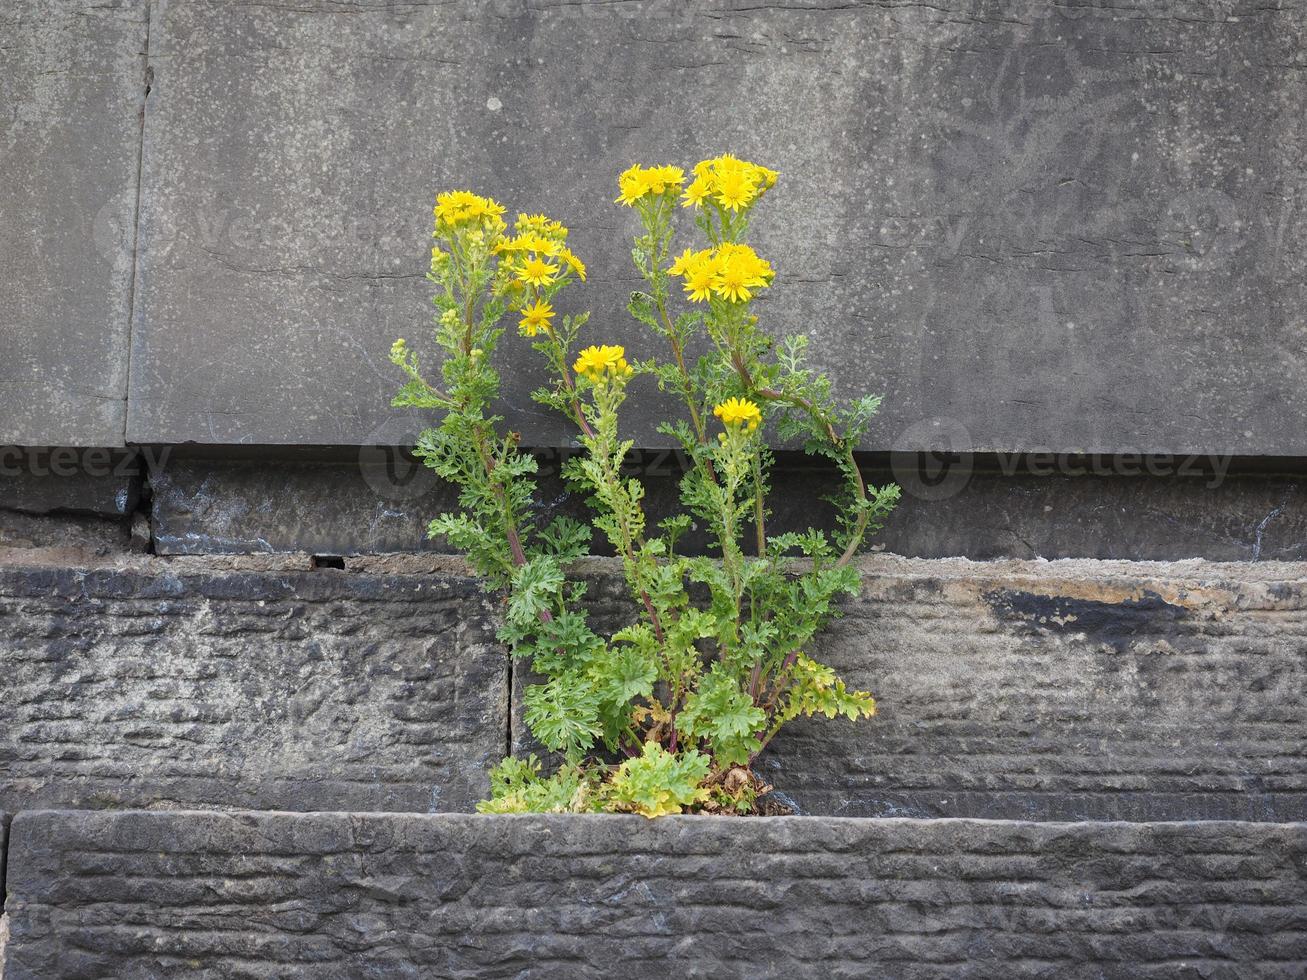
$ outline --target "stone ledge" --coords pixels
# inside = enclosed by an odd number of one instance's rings
[[[1231,823],[1042,823],[960,820],[777,818],[500,817],[348,814],[27,812],[13,820],[7,980],[80,976],[178,977],[495,976],[939,977],[960,975],[1066,977],[1293,976],[1307,955],[1307,825]]]
[[[1068,820],[1307,820],[1307,723],[1300,708],[1307,688],[1307,564],[1269,563],[921,560],[882,555],[865,558],[866,588],[824,640],[820,654],[880,699],[880,717],[858,725],[820,720],[787,730],[760,759],[760,770],[806,814]],[[493,603],[457,558],[435,555],[349,557],[346,571],[309,571],[306,555],[244,555],[166,558],[125,555],[70,564],[66,552],[0,552],[0,627],[10,639],[12,670],[0,679],[0,806],[10,810],[38,807],[263,807],[272,809],[467,810],[486,791],[485,771],[510,743],[508,667],[493,634]],[[628,615],[611,561],[584,564],[600,621]],[[530,750],[518,723],[512,740],[517,750]]]

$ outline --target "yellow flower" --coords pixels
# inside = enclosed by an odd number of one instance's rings
[[[555,256],[563,247],[556,241],[537,234],[529,234],[524,236],[523,248],[530,251],[539,252],[546,255]]]
[[[765,189],[769,189],[774,186],[779,176],[777,171],[758,165],[753,165],[756,176],[760,181]]]
[[[575,372],[597,382],[607,375],[630,375],[632,371],[625,358],[623,347],[614,345],[590,346],[581,351],[573,367]]]
[[[726,242],[718,250],[718,266],[717,275],[712,285],[713,293],[732,302],[745,302],[752,298],[752,289],[767,286],[774,274],[770,263],[758,256],[749,245]]]
[[[774,170],[725,154],[696,164],[694,169],[695,180],[685,192],[683,206],[701,206],[709,197],[721,207],[735,211],[752,206],[763,192],[774,186],[779,175]]]
[[[528,215],[523,213],[518,216],[515,226],[519,233],[531,231],[561,240],[566,238],[569,230],[560,222],[549,218],[542,214]]]
[[[758,256],[750,246],[725,241],[716,250],[708,249],[695,253],[687,250],[677,257],[669,271],[684,278],[683,289],[692,301],[705,302],[714,295],[731,302],[745,302],[752,298],[754,290],[768,285],[775,274],[770,263]]]
[[[526,232],[514,238],[501,240],[492,248],[496,253],[511,252],[537,252],[551,257],[557,255],[563,247],[556,241],[533,232]]]
[[[683,288],[691,301],[698,302],[708,301],[718,278],[718,262],[710,253],[705,257],[702,252],[686,269]]]
[[[748,399],[730,398],[714,407],[713,413],[728,427],[741,427],[747,432],[754,432],[761,423],[761,413],[758,405]]]
[[[713,190],[713,184],[710,178],[703,176],[699,176],[685,189],[682,207],[701,207]]]
[[[559,254],[559,256],[573,271],[581,281],[586,281],[586,268],[584,264],[576,255],[566,248],[562,248]]]
[[[615,202],[631,207],[640,199],[647,195],[661,195],[670,190],[674,191],[684,183],[684,172],[681,168],[673,166],[644,167],[637,164],[629,168],[619,176],[619,196]]]
[[[718,175],[715,180],[715,196],[721,206],[734,211],[751,204],[757,192],[757,186],[750,172],[738,168],[732,168]]]
[[[695,256],[691,249],[687,247],[680,256],[678,256],[668,270],[670,275],[683,276],[690,265],[693,261]]]
[[[550,303],[538,298],[533,305],[522,308],[522,317],[519,326],[524,336],[533,337],[541,331],[549,332],[552,326],[550,321],[556,315]]]
[[[559,269],[557,265],[548,263],[537,256],[531,256],[523,261],[516,269],[517,281],[539,288],[553,283],[557,276]]]
[[[660,194],[668,190],[674,190],[682,185],[685,179],[684,170],[679,167],[666,165],[656,168],[651,180],[651,188],[655,193]]]
[[[468,191],[452,191],[439,194],[433,213],[437,220],[437,224],[452,228],[463,224],[495,219],[504,212],[504,207],[492,199],[480,196]]]

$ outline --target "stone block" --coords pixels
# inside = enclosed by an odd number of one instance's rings
[[[1307,455],[1307,393],[1303,363],[1303,155],[1307,150],[1307,76],[1296,70],[1307,11],[1289,3],[1234,9],[1224,1],[1131,0],[1113,5],[892,0],[874,4],[495,3],[341,5],[329,0],[296,4],[160,4],[150,36],[155,85],[147,118],[129,437],[138,442],[355,445],[386,441],[396,376],[385,356],[394,337],[425,338],[430,315],[425,278],[431,197],[438,188],[472,186],[518,208],[566,218],[592,281],[567,302],[594,310],[592,337],[654,353],[625,312],[633,215],[612,204],[615,175],[634,160],[681,162],[729,149],[776,167],[784,176],[752,225],[758,247],[777,261],[780,278],[758,310],[772,328],[808,332],[815,359],[844,393],[883,392],[886,407],[865,448],[910,450],[946,442],[955,449]],[[523,340],[509,336],[504,411],[529,445],[568,446],[574,435],[528,399],[544,371]],[[669,406],[643,388],[628,416],[638,445],[662,445],[653,423]]]
[[[1191,460],[1157,461],[1154,474],[1141,470],[1093,475],[1087,463],[1070,462],[1073,473],[1045,475],[975,465],[958,473],[961,482],[929,482],[925,472],[895,456],[891,466],[876,458],[863,464],[864,478],[876,485],[899,481],[904,489],[902,501],[872,542],[877,551],[920,558],[1096,558],[1138,560],[1290,560],[1301,557],[1307,533],[1307,479],[1253,470],[1202,474]],[[174,458],[151,476],[154,544],[160,555],[299,551],[343,555],[446,549],[446,544],[426,539],[426,525],[438,514],[458,509],[456,490],[394,447],[365,447],[345,458],[294,461],[268,458]],[[781,454],[773,479],[771,532],[835,526],[834,508],[819,496],[838,484],[836,476],[796,454]],[[628,471],[644,482],[650,526],[680,510],[678,482],[683,471],[676,455],[657,451],[633,453]],[[557,478],[561,454],[541,452],[535,515],[543,523],[562,513],[586,521],[593,512]],[[707,536],[696,529],[681,541],[683,551],[703,551]]]
[[[135,510],[140,500],[145,475],[158,457],[134,451],[113,451],[103,448],[79,450],[67,447],[10,447],[0,447],[0,509],[40,515],[64,512],[122,519]]]
[[[821,718],[794,721],[758,759],[757,769],[802,813],[841,816],[964,817],[1047,820],[1307,820],[1307,762],[1299,748],[1307,734],[1300,705],[1307,691],[1307,568],[1303,564],[1173,563],[912,560],[883,556],[864,560],[864,592],[814,645],[813,654],[836,667],[853,688],[871,691],[878,699],[878,716],[857,723]],[[607,629],[633,616],[620,581],[598,572],[590,592],[597,618]],[[539,750],[521,719],[522,688],[534,679],[521,663],[514,671],[514,750],[520,754]]]
[[[1307,760],[1298,749],[1307,734],[1299,705],[1307,691],[1307,572],[1302,564],[1051,562],[900,562],[871,563],[863,592],[821,642],[820,651],[856,688],[871,690],[879,698],[880,716],[860,724],[807,720],[776,741],[761,770],[807,811],[834,815],[936,815],[1048,820],[1307,819]]]
[[[46,980],[53,977],[391,977],[446,976],[786,978],[796,976],[930,978],[954,976],[1057,977],[1296,976],[1307,956],[1303,867],[1307,857],[1307,825],[1231,823],[1078,824],[953,820],[560,816],[480,817],[472,815],[27,812],[13,820],[5,980]]]
[[[242,807],[293,810],[467,810],[488,791],[487,771],[506,751],[508,669],[502,649],[495,645],[488,601],[472,579],[434,574],[308,570],[308,556],[263,563],[202,564],[183,559],[122,558],[99,566],[23,565],[7,554],[0,564],[0,634],[4,635],[4,673],[0,685],[0,806],[9,811],[35,807]]]
[[[147,0],[60,0],[9,0],[0,6],[0,251],[4,262],[0,294],[0,445],[121,446],[124,438],[141,120],[146,84]]]

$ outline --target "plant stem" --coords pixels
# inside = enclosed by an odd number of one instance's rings
[[[868,520],[866,485],[857,463],[852,444],[839,438],[830,420],[811,402],[801,396],[789,394],[769,388],[755,388],[750,374],[738,352],[732,350],[732,359],[736,370],[745,386],[761,399],[788,404],[805,412],[825,430],[828,440],[843,451],[859,506],[859,514],[847,545],[837,562],[837,566],[844,566],[853,558],[864,537]]]

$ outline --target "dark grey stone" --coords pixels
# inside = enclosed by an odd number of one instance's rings
[[[0,281],[0,445],[122,446],[128,382],[128,354],[142,104],[145,97],[145,52],[149,6],[147,0],[6,0],[0,8],[0,240],[4,266]]]
[[[103,448],[79,450],[66,447],[10,447],[0,447],[0,509],[36,514],[66,512],[120,518],[130,514],[138,505],[145,475],[159,456],[153,452],[113,451]]]
[[[1050,978],[1297,977],[1307,956],[1307,825],[1230,823],[1058,824],[956,820],[773,818],[508,817],[330,814],[27,812],[15,817],[12,834],[6,980],[115,976],[139,978],[439,977],[1029,977]]]
[[[10,815],[4,811],[0,811],[0,912],[2,912],[6,893],[4,888],[6,860],[8,849],[8,838]],[[0,942],[0,950],[4,943]],[[0,956],[0,964],[4,961]]]
[[[592,336],[652,353],[625,313],[632,213],[612,204],[615,175],[634,160],[684,163],[728,148],[778,168],[784,176],[753,224],[759,248],[778,262],[780,278],[761,309],[769,326],[810,332],[815,358],[845,393],[884,392],[887,403],[866,447],[912,449],[946,438],[955,448],[1307,455],[1307,385],[1303,367],[1303,161],[1307,143],[1307,75],[1297,69],[1307,12],[1300,4],[1236,4],[1229,0],[1134,0],[1109,4],[888,0],[877,4],[493,3],[346,5],[310,0],[295,4],[161,4],[150,35],[155,84],[148,115],[129,437],[142,442],[353,444],[386,441],[396,377],[385,356],[393,338],[427,336],[426,244],[434,191],[468,185],[498,196],[512,209],[543,210],[568,219],[592,282],[567,302],[594,310]],[[523,341],[510,336],[505,411],[530,445],[568,445],[571,431],[528,400],[543,371]],[[662,444],[652,425],[663,407],[642,382],[629,429],[640,445]]]
[[[960,462],[958,476],[938,480],[934,470],[897,457],[892,468],[878,458],[863,467],[870,483],[902,482],[905,495],[884,529],[871,540],[875,549],[910,557],[1029,558],[1104,558],[1138,560],[1175,560],[1198,557],[1221,561],[1302,559],[1307,540],[1307,482],[1304,478],[1250,470],[1202,473],[1198,460],[1153,461],[1151,474],[1139,463],[1066,461],[1067,474],[1032,475],[1022,466],[998,470],[992,461]],[[458,509],[456,490],[392,447],[371,447],[341,459],[174,458],[152,477],[154,542],[159,554],[189,554],[302,551],[343,555],[444,549],[444,544],[426,539],[426,525],[436,514]],[[834,509],[816,497],[838,484],[835,477],[794,454],[783,454],[774,478],[772,531],[834,525]],[[682,469],[675,455],[648,451],[632,457],[630,472],[645,481],[650,524],[679,509],[677,485]],[[589,508],[557,479],[559,454],[540,455],[538,515],[544,522],[561,513],[586,520]],[[703,550],[708,542],[693,533],[682,542],[685,550]],[[1131,467],[1113,476],[1111,465]]]
[[[218,563],[124,557],[98,567],[22,564],[22,555],[0,555],[0,632],[5,638],[0,698],[0,807],[11,811],[34,807],[250,807],[275,809],[466,810],[487,793],[487,769],[506,752],[508,668],[502,649],[495,645],[488,602],[477,584],[465,576],[387,572],[383,565],[370,574],[308,569],[308,558]]]
[[[437,514],[457,508],[457,490],[399,451],[379,450],[379,461],[279,460],[175,460],[152,478],[151,524],[157,553],[164,555],[269,552],[304,552],[338,555],[434,550],[438,544],[427,539],[426,527]]]
[[[853,688],[871,691],[879,701],[878,717],[860,722],[800,719],[787,728],[759,758],[756,769],[802,813],[840,816],[968,817],[1049,820],[1307,820],[1307,760],[1300,750],[1307,732],[1300,705],[1307,688],[1307,662],[1303,659],[1307,572],[1301,563],[974,562],[910,560],[886,556],[865,560],[864,592],[813,646],[812,654],[836,667]],[[620,581],[600,574],[591,589],[597,621],[607,629],[630,620]],[[539,750],[521,720],[521,692],[532,677],[521,662],[514,670],[514,752]]]
[[[867,471],[868,480],[879,483],[897,480],[903,483],[903,497],[884,529],[872,539],[873,546],[889,553],[928,558],[960,556],[978,560],[1013,558],[1086,558],[1162,561],[1202,558],[1213,561],[1300,560],[1307,555],[1307,483],[1302,476],[1244,471],[1223,476],[1176,473],[1181,462],[1169,463],[1160,475],[1139,474],[1111,475],[1111,465],[1104,464],[1105,475],[1080,474],[1070,462],[1072,474],[1036,475],[977,469],[962,485],[938,498],[902,464],[889,472]]]

